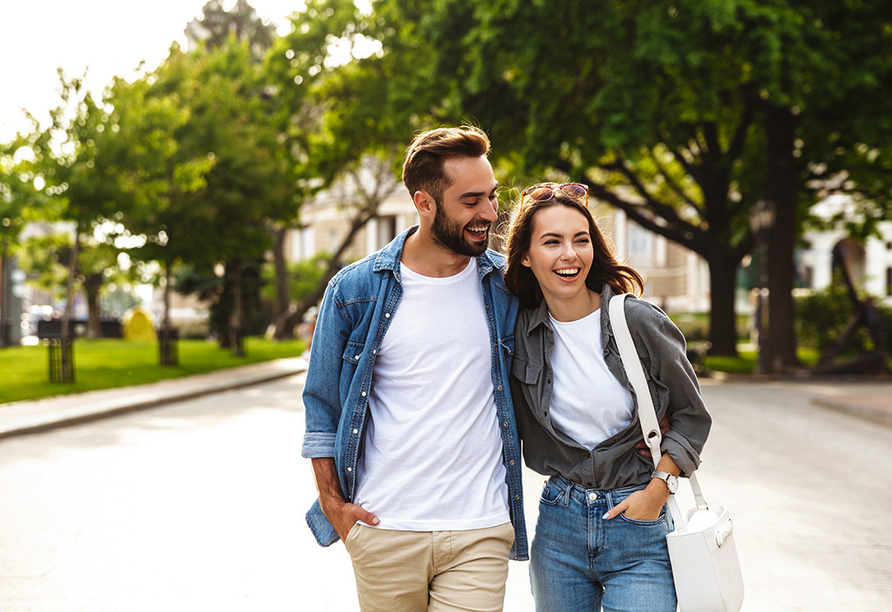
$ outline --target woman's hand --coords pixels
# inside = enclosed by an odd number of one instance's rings
[[[669,495],[668,489],[663,481],[654,478],[644,489],[635,492],[604,514],[602,518],[610,520],[624,513],[628,519],[642,521],[653,521],[658,519]]]

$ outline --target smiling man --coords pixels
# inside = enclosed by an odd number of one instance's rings
[[[302,455],[311,458],[320,499],[307,515],[308,523],[322,546],[343,540],[352,560],[362,611],[497,611],[503,608],[508,558],[528,558],[522,504],[519,446],[508,382],[517,304],[503,283],[504,258],[487,248],[490,228],[497,217],[496,180],[488,158],[491,143],[477,127],[435,129],[417,136],[410,145],[403,168],[403,181],[419,213],[419,222],[381,250],[342,270],[329,284],[318,316],[304,393],[307,425]]]

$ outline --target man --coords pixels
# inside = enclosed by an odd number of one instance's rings
[[[410,145],[403,167],[403,179],[421,220],[378,252],[341,270],[329,284],[318,316],[304,393],[307,427],[302,454],[312,459],[319,497],[306,519],[322,546],[342,539],[351,555],[362,612],[388,611],[502,610],[508,558],[528,559],[522,504],[519,445],[508,384],[517,303],[502,283],[503,258],[487,248],[490,227],[497,217],[496,182],[488,157],[491,143],[480,129],[470,127],[436,129],[417,136]]]

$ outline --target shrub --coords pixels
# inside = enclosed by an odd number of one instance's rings
[[[801,345],[813,348],[823,354],[827,349],[834,345],[843,334],[856,314],[846,288],[842,283],[833,283],[827,288],[796,299],[795,308],[797,337]],[[849,341],[841,354],[850,355],[875,348],[874,342],[866,327],[861,325]],[[878,305],[884,323],[886,332],[885,350],[892,353],[892,307]]]

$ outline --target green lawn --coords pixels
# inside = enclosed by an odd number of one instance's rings
[[[95,340],[78,339],[74,345],[75,383],[50,383],[48,371],[48,347],[44,346],[0,348],[0,404],[10,402],[101,389],[148,383],[280,358],[298,356],[304,351],[305,341],[274,342],[252,337],[246,339],[246,357],[234,358],[228,351],[219,349],[216,343],[203,340],[179,340],[179,367],[163,367],[159,365],[157,342],[137,342],[111,339]]]
[[[738,357],[708,356],[705,358],[704,365],[709,370],[731,373],[744,374],[751,374],[756,371],[757,359],[757,352],[753,351],[738,351]],[[818,362],[820,355],[816,349],[805,347],[798,347],[797,354],[801,363],[805,366],[811,366]]]

